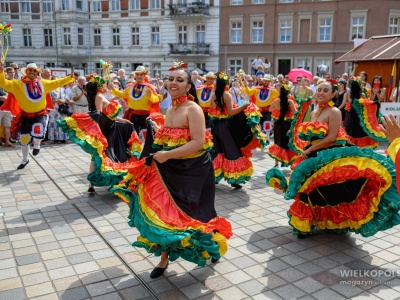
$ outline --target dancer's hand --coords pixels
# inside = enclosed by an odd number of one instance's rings
[[[4,65],[1,61],[0,64],[0,73],[4,71]]]
[[[168,155],[168,151],[159,151],[155,154],[154,155],[153,159],[160,163],[163,163],[169,159]]]
[[[393,114],[388,115],[390,116],[385,115],[382,119],[382,124],[379,125],[386,136],[390,144],[394,139],[400,137],[400,127],[395,118]]]

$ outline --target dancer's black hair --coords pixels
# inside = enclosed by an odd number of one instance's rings
[[[280,116],[278,121],[279,123],[283,123],[286,114],[289,109],[288,94],[288,92],[282,83],[280,90]]]
[[[86,96],[87,98],[89,111],[96,111],[95,99],[97,92],[97,88],[96,84],[92,83],[93,82],[88,82],[86,85],[86,92],[87,92]]]
[[[350,90],[351,98],[354,99],[359,99],[361,96],[361,88],[357,80],[352,80],[350,86]]]
[[[216,101],[215,99],[216,106],[222,109],[225,107],[224,94],[226,83],[224,79],[217,76],[216,79],[216,86],[215,91]]]

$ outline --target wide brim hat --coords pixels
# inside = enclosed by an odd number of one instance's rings
[[[134,72],[137,73],[142,73],[147,74],[147,69],[143,66],[138,66]]]
[[[216,78],[216,75],[212,72],[208,72],[205,76],[206,79],[207,77],[210,78]]]
[[[41,73],[42,71],[43,70],[34,63],[32,63],[28,64],[26,67],[22,67],[21,69],[21,73],[24,75],[26,75],[26,70],[29,69],[34,69],[38,71],[38,73]]]
[[[274,76],[270,74],[265,74],[262,78],[262,80],[273,81],[274,81]]]

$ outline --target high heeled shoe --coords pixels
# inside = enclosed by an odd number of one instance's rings
[[[164,268],[160,267],[155,267],[151,273],[150,276],[150,278],[154,279],[159,277],[162,276],[166,269],[168,268],[169,262],[168,262],[166,266]]]

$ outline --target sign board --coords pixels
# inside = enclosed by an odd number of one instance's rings
[[[400,116],[400,103],[396,102],[383,102],[385,103],[381,103],[380,111],[383,115],[387,115],[392,114],[395,116]]]

